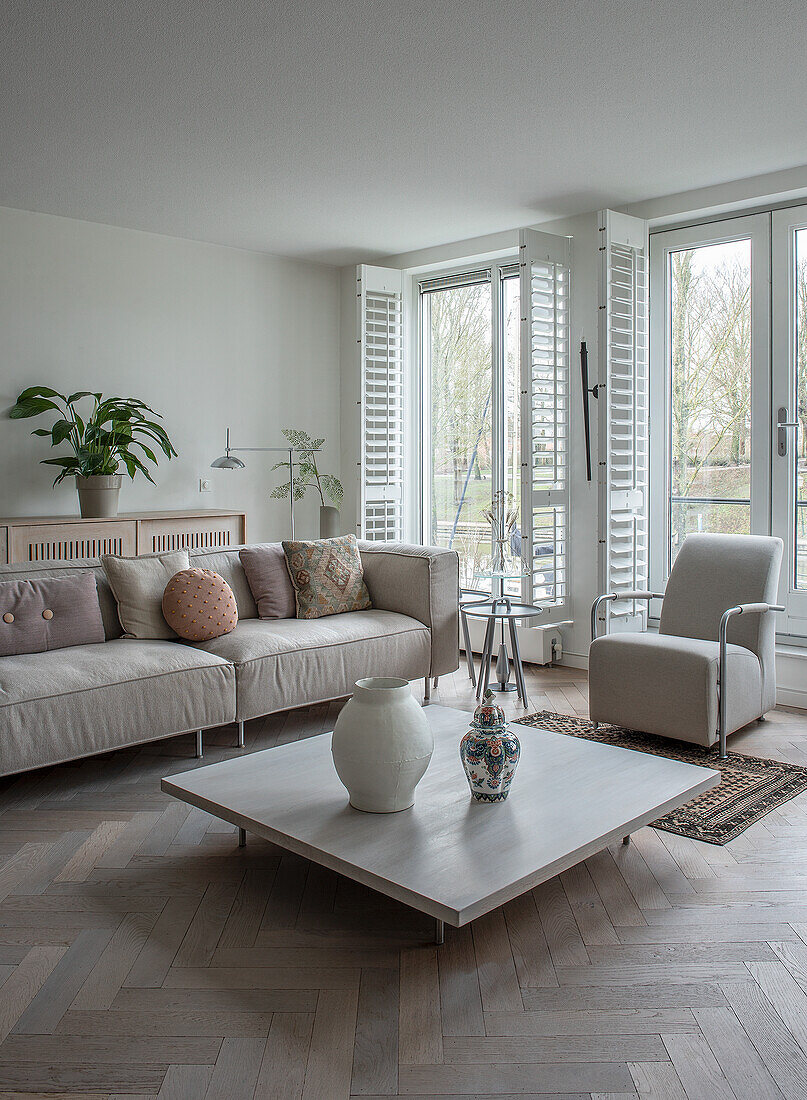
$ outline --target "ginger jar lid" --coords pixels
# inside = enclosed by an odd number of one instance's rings
[[[488,688],[481,704],[475,709],[471,725],[475,728],[485,730],[493,730],[506,728],[506,718],[503,710],[494,700],[494,693]]]

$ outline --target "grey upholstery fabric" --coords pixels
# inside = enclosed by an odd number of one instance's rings
[[[0,581],[7,580],[45,578],[71,576],[81,573],[92,572],[95,576],[105,635],[107,640],[121,637],[123,632],[118,616],[116,600],[97,558],[50,565],[39,563],[23,563],[11,565],[0,565]]]
[[[104,642],[105,636],[94,575],[88,571],[55,578],[26,578],[0,582],[0,656],[48,651],[77,645]]]
[[[687,536],[675,561],[664,596],[658,634],[613,634],[593,641],[589,657],[589,702],[591,719],[707,745],[716,743],[718,716],[718,642],[721,617],[728,608],[741,604],[776,603],[783,542],[772,537],[704,534]],[[776,702],[774,614],[745,614],[734,617],[729,625],[726,688],[728,733],[762,716]]]
[[[219,574],[228,583],[236,598],[239,620],[258,618],[258,610],[239,556],[239,546],[224,550],[216,551],[197,550],[190,552],[190,566],[208,569]]]
[[[594,640],[589,652],[590,716],[593,721],[607,722],[645,732],[711,746],[717,739],[718,705],[717,679],[718,665],[718,646],[716,642],[655,634],[620,633]],[[740,646],[729,645],[727,650],[728,710],[728,732],[733,732],[759,717],[763,710],[760,664],[755,654]]]
[[[783,544],[780,539],[764,536],[697,534],[686,537],[675,562],[665,591],[659,627],[659,634],[718,640],[721,616],[729,607],[744,603],[776,603]],[[748,649],[759,657],[762,667],[763,685],[762,712],[775,706],[775,615],[748,614],[734,617],[729,625],[728,640]]]
[[[174,640],[178,637],[162,613],[162,598],[167,584],[176,573],[189,568],[189,557],[186,549],[158,554],[141,555],[133,558],[114,555],[102,555],[101,562],[117,602],[119,619],[126,635],[141,640]]]
[[[246,574],[250,589],[257,605],[259,617],[265,619],[291,618],[296,616],[296,606],[295,591],[288,570],[282,543],[275,543],[243,548],[239,552],[239,558]]]
[[[398,543],[359,542],[365,581],[375,608],[381,608],[412,616],[431,629],[431,676],[437,676],[455,671],[459,666],[459,558],[455,551],[442,548],[417,546]]]
[[[8,774],[201,728],[228,723],[235,719],[235,675],[233,667],[216,655],[171,641],[119,639],[107,642],[30,655],[5,657],[0,664],[0,774]]]
[[[357,679],[366,676],[393,676],[414,679],[428,675],[431,656],[429,631],[423,624],[408,616],[375,609],[330,616],[313,620],[242,620],[231,633],[195,647],[216,654],[235,664],[237,692],[237,718],[243,720],[294,707],[349,695]]]

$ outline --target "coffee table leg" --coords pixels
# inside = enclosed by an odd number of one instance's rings
[[[239,843],[239,847],[246,847],[246,830],[242,828],[238,828]]]
[[[435,918],[435,944],[442,945],[445,939],[444,932],[444,923],[442,920]]]

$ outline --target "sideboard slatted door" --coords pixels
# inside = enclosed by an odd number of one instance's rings
[[[204,518],[200,517],[185,520],[169,519],[138,520],[138,554],[160,553],[183,549],[202,549],[214,551],[242,544],[245,540],[244,517],[235,515]]]
[[[98,522],[88,521],[78,524],[70,523],[9,527],[9,562],[14,563],[22,562],[41,563],[59,563],[99,557],[107,553],[122,556],[134,556],[137,552],[135,521],[105,521]]]

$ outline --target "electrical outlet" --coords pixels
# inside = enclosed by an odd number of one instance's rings
[[[209,479],[201,478],[199,482],[199,489],[200,493],[208,493],[212,491],[212,481]]]

